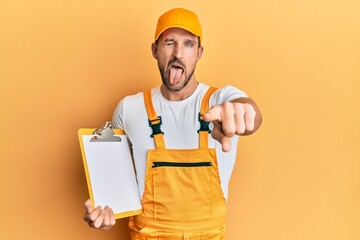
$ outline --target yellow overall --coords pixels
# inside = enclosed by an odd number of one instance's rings
[[[209,88],[202,101],[201,110],[199,114],[199,119],[201,126],[199,130],[199,149],[166,149],[163,134],[160,129],[161,118],[156,115],[152,102],[150,89],[144,93],[144,99],[149,119],[149,123],[153,130],[152,136],[155,142],[156,149],[148,150],[145,186],[142,202],[143,210],[142,214],[132,217],[129,224],[131,231],[132,240],[207,240],[225,240],[225,224],[226,202],[221,187],[218,166],[215,149],[208,147],[208,135],[210,131],[206,122],[202,121],[201,117],[209,108],[209,98],[216,88]]]

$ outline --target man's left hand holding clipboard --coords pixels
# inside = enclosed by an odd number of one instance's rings
[[[111,122],[107,122],[105,125],[98,129],[79,129],[78,134],[83,160],[90,197],[84,204],[85,212],[84,219],[91,227],[99,229],[108,230],[114,226],[117,218],[120,218],[140,214],[142,210],[140,198],[131,154],[125,133],[120,129],[112,130]]]
[[[101,206],[97,206],[94,210],[90,199],[88,199],[85,203],[84,205],[85,209],[84,219],[89,225],[91,227],[104,230],[108,230],[114,226],[116,222],[114,213],[112,209],[108,205],[103,208]]]

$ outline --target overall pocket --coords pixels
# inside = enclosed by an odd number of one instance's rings
[[[211,218],[212,194],[212,162],[204,162],[200,161],[192,162],[186,161],[182,162],[162,161],[154,161],[152,165],[153,192],[154,194],[154,219],[176,222],[180,221],[185,222],[192,222],[208,220]]]

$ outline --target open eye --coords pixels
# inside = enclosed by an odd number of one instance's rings
[[[193,47],[194,45],[194,43],[190,41],[186,41],[188,42],[185,42],[185,46],[189,47]]]

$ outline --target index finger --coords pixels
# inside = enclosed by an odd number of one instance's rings
[[[214,106],[207,112],[202,116],[203,120],[207,122],[217,121],[221,122],[222,120],[222,108],[219,106]]]

